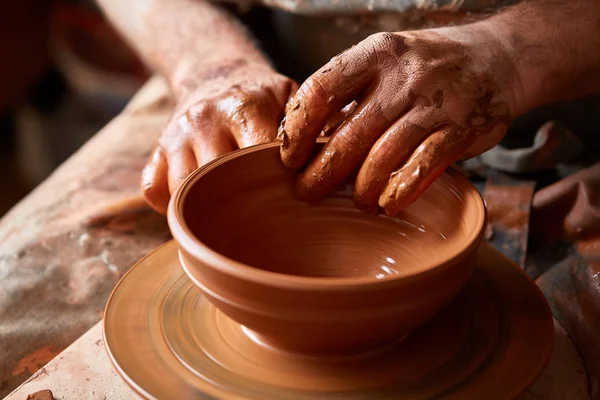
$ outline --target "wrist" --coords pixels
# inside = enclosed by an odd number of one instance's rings
[[[518,56],[511,45],[500,33],[490,20],[484,20],[472,24],[460,26],[436,29],[436,31],[451,40],[457,41],[463,45],[467,54],[479,72],[485,73],[494,79],[498,86],[499,98],[507,104],[510,118],[514,118],[527,111],[528,101],[518,63]]]
[[[200,59],[194,55],[187,57],[182,57],[176,65],[168,79],[177,101],[181,101],[199,88],[211,83],[217,82],[221,83],[225,80],[231,79],[241,75],[249,68],[273,70],[268,61],[260,54],[241,54],[238,56],[230,55],[235,52],[230,52],[224,57],[222,52],[208,58]]]
[[[546,104],[575,99],[595,93],[600,89],[597,72],[600,61],[597,38],[599,30],[597,16],[600,11],[600,3],[592,0],[565,2],[550,0],[531,0],[512,7],[478,24],[484,27],[502,43],[511,57],[517,79],[518,95],[515,104],[515,117]]]

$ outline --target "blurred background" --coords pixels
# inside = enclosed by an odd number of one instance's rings
[[[21,0],[0,2],[0,102],[0,180],[0,216],[5,213],[118,113],[149,75],[140,61],[105,20],[93,0]]]

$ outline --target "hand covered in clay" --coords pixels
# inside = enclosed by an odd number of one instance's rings
[[[358,171],[353,197],[356,205],[364,211],[375,212],[381,207],[392,216],[417,199],[420,194],[455,161],[477,155],[497,144],[504,135],[510,120],[513,94],[507,82],[511,79],[506,72],[496,74],[490,53],[497,60],[503,47],[490,38],[485,48],[474,44],[463,34],[454,38],[448,30],[375,34],[335,57],[303,83],[287,107],[285,120],[280,129],[282,163],[291,168],[300,169],[306,165],[317,138],[332,115],[355,100],[357,105],[333,134],[318,156],[308,164],[296,183],[299,195],[308,201],[317,201],[333,190],[344,178]]]
[[[162,134],[142,174],[142,189],[147,202],[158,212],[165,213],[171,195],[185,178],[196,169],[219,156],[236,149],[271,141],[276,138],[278,127],[283,116],[286,102],[297,88],[297,83],[275,72],[266,64],[250,64],[240,59],[229,63],[223,62],[215,68],[204,70],[199,79],[184,79],[181,84],[184,88],[181,98],[167,127]]]

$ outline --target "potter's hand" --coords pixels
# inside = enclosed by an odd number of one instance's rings
[[[379,205],[392,216],[414,201],[454,161],[481,153],[497,144],[505,133],[511,115],[512,93],[507,81],[512,79],[509,67],[500,77],[493,68],[492,57],[497,61],[504,50],[494,39],[487,40],[487,47],[476,46],[459,30],[448,28],[444,30],[412,32],[404,34],[382,33],[373,35],[357,45],[335,57],[305,82],[288,105],[285,121],[280,130],[282,160],[286,166],[297,169],[304,166],[319,134],[332,114],[354,100],[359,104],[335,132],[320,153],[299,177],[297,189],[301,197],[314,201],[326,195],[341,181],[359,168],[353,198],[357,206],[366,211],[376,211]],[[453,37],[450,32],[460,32]]]
[[[217,157],[235,149],[274,140],[289,97],[297,88],[297,84],[289,79],[276,73],[266,64],[248,64],[241,59],[220,65],[203,73],[201,79],[196,81],[188,80],[183,83],[189,90],[179,103],[167,127],[161,136],[142,175],[142,189],[148,203],[158,212],[165,213],[170,196],[179,185],[192,171]]]

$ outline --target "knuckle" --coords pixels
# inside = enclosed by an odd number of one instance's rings
[[[370,35],[363,43],[363,50],[365,54],[365,57],[376,65],[380,64],[380,52],[387,52],[387,49],[390,48],[393,40],[393,34],[387,32],[383,32]]]
[[[391,162],[389,161],[392,157],[391,151],[384,147],[380,147],[378,148],[374,148],[373,154],[369,155],[366,160],[370,172],[374,179],[379,180],[388,180],[392,171],[387,172],[389,171]]]
[[[330,96],[327,89],[321,80],[318,76],[312,76],[301,86],[300,91],[301,95],[305,100],[307,99],[314,102],[325,102]]]
[[[381,50],[385,50],[394,49],[397,45],[398,41],[400,38],[398,35],[390,32],[381,32],[370,35],[364,42],[368,50],[372,52],[377,52]]]
[[[169,125],[163,132],[158,139],[157,144],[164,152],[168,152],[168,148],[170,147],[170,142],[174,139],[172,139],[175,134],[172,129]]]
[[[281,99],[284,105],[286,101],[287,101],[289,97],[295,90],[298,86],[294,81],[288,78],[284,77],[280,77],[276,82],[274,86],[274,94],[276,99]]]
[[[165,153],[170,155],[181,151],[189,146],[206,132],[206,127],[210,126],[215,114],[215,106],[209,101],[203,101],[194,104],[174,114],[174,116],[158,139],[158,145],[163,149]]]
[[[171,123],[163,132],[160,136],[157,143],[160,148],[166,153],[168,153],[173,144],[173,141],[178,137],[176,129],[172,127]]]
[[[335,138],[336,142],[340,143],[340,148],[350,150],[358,148],[361,144],[360,138],[353,132],[344,131],[338,133]]]
[[[177,128],[177,124],[171,124],[167,128],[159,138],[158,141],[158,145],[162,150],[168,160],[170,154],[179,152],[186,146],[189,140],[188,133]]]
[[[333,57],[330,60],[325,66],[321,68],[320,72],[327,72],[331,69],[331,65],[333,65],[337,64],[341,62],[346,58],[348,53],[352,52],[355,49],[354,46],[352,47],[344,50]]]
[[[397,35],[390,32],[377,32],[379,33],[372,34],[368,36],[366,40],[372,43],[377,43],[383,45],[388,45],[393,43],[394,42]]]
[[[173,184],[174,182],[174,187],[178,187],[182,181],[186,179],[188,175],[188,169],[190,169],[190,165],[183,165],[180,167],[175,169],[172,174]]]
[[[203,101],[197,103],[192,106],[186,111],[182,117],[187,119],[190,123],[195,121],[208,119],[214,111],[214,109],[211,104],[207,101]]]
[[[275,76],[275,85],[278,86],[284,86],[282,87],[290,86],[293,82],[293,80],[283,75],[279,74],[278,74],[276,75]]]
[[[248,93],[229,100],[230,106],[226,112],[232,120],[237,120],[242,119],[243,121],[250,110],[259,109],[264,109],[267,103],[266,98],[264,95],[256,93]]]

